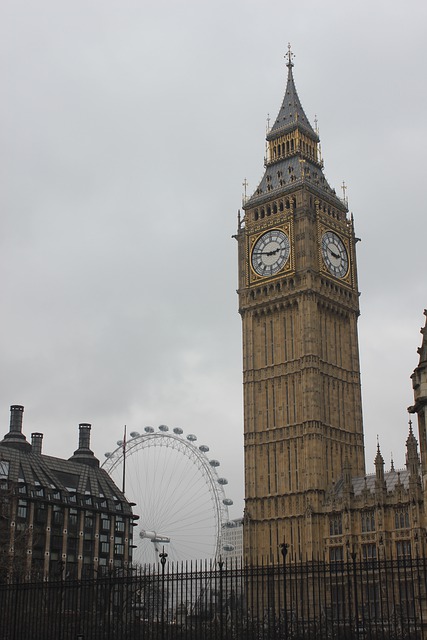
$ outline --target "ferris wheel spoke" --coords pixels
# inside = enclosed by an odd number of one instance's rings
[[[225,501],[225,494],[216,470],[217,461],[210,462],[206,455],[207,447],[197,447],[194,443],[196,436],[184,437],[180,428],[170,433],[166,427],[160,427],[158,432],[148,427],[146,433],[133,435],[126,445],[126,497],[135,503],[134,512],[140,516],[139,525],[134,533],[135,554],[134,562],[141,563],[152,562],[155,557],[154,539],[170,541],[164,543],[170,559],[186,561],[191,559],[214,558],[218,550],[222,522],[229,520],[227,504],[232,504],[230,500]],[[120,486],[123,473],[123,446],[118,442],[118,448],[108,456],[103,466]]]

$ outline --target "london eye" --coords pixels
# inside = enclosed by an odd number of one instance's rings
[[[140,565],[153,562],[163,549],[172,561],[185,561],[216,558],[220,555],[222,525],[229,521],[228,508],[233,502],[225,494],[227,480],[218,474],[219,460],[208,457],[209,447],[203,444],[198,445],[196,434],[185,435],[181,428],[170,429],[165,425],[161,425],[156,429],[146,426],[141,433],[133,431],[125,442],[118,441],[115,450],[105,454],[106,459],[102,465],[119,487],[124,486],[126,498],[134,503],[133,512],[140,517],[133,535],[133,564]]]

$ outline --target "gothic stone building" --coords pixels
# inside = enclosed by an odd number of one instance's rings
[[[128,567],[131,560],[133,524],[136,518],[132,513],[131,505],[105,471],[99,467],[99,462],[90,449],[90,424],[79,424],[79,447],[67,461],[42,454],[42,434],[33,432],[30,445],[22,431],[24,406],[16,405],[11,407],[10,428],[0,443],[0,580],[40,578],[90,578],[108,571],[122,571]]]
[[[359,558],[392,557],[417,553],[425,540],[424,487],[427,470],[425,406],[426,400],[426,329],[419,366],[413,376],[416,402],[410,410],[418,414],[421,452],[421,468],[417,443],[411,425],[407,442],[407,465],[403,471],[386,471],[379,447],[375,461],[375,475],[366,475],[357,325],[359,306],[354,219],[349,215],[346,198],[339,198],[324,176],[318,134],[306,117],[294,84],[292,55],[289,50],[287,87],[279,113],[267,136],[266,170],[254,194],[244,202],[245,217],[238,223],[239,309],[242,318],[243,350],[245,484],[244,553],[246,559],[277,559],[281,543],[287,544],[290,558],[325,557],[335,561],[356,553]]]

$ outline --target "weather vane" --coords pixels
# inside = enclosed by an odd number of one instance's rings
[[[292,60],[295,56],[291,50],[291,46],[289,42],[288,45],[288,50],[286,56],[285,54],[285,58],[287,57],[288,60],[287,65],[289,68],[294,66]]]

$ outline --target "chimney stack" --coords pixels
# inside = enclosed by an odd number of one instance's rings
[[[2,444],[22,449],[30,449],[31,445],[27,441],[25,436],[22,432],[24,406],[20,405],[12,405],[10,408],[10,425],[9,432],[4,437]]]
[[[79,450],[83,449],[90,450],[90,438],[91,424],[87,423],[79,423]]]
[[[10,433],[22,434],[23,414],[24,410],[24,406],[20,405],[12,405],[10,408]]]
[[[35,432],[31,434],[31,438],[32,452],[37,455],[41,455],[42,453],[42,445],[43,435],[44,434]]]
[[[95,467],[99,467],[99,461],[94,455],[90,448],[90,438],[91,424],[87,423],[79,423],[79,446],[72,456],[69,460]]]

